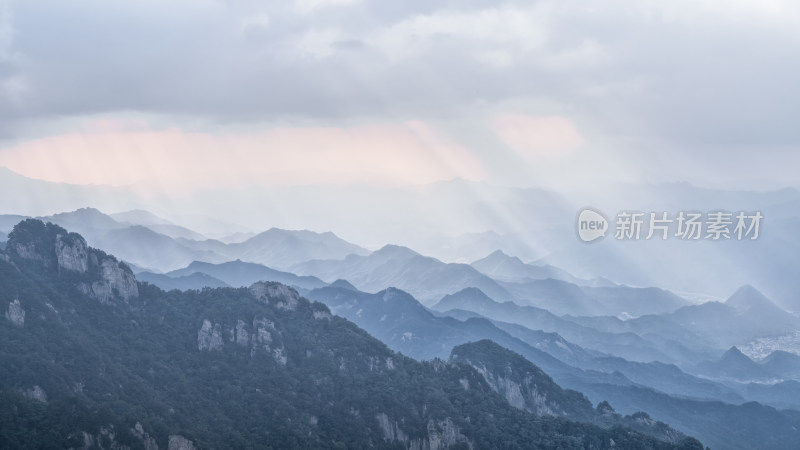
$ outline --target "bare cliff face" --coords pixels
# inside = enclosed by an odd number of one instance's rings
[[[565,416],[565,412],[558,403],[548,398],[548,393],[537,385],[536,377],[530,374],[526,374],[521,377],[516,377],[509,366],[504,372],[494,372],[484,364],[473,363],[472,367],[476,369],[493,389],[504,397],[511,405],[520,409],[526,409],[538,415]]]
[[[100,280],[95,282],[82,284],[80,287],[84,292],[100,301],[102,303],[108,303],[112,301],[116,298],[120,298],[125,301],[138,297],[138,286],[135,278],[132,272],[128,267],[112,258],[108,257],[100,261]]]
[[[226,342],[237,346],[250,348],[251,357],[261,350],[270,355],[281,365],[286,365],[287,361],[286,352],[283,346],[280,332],[275,328],[275,324],[270,320],[264,317],[257,317],[252,319],[252,327],[243,320],[239,318],[234,325],[224,326],[218,322],[213,323],[208,319],[204,319],[197,333],[197,348],[201,351],[213,351],[222,350]]]
[[[55,242],[55,252],[59,269],[84,273],[88,271],[89,266],[88,247],[83,237],[74,235],[72,236],[66,236],[62,234],[57,234]]]
[[[467,437],[463,435],[459,429],[450,418],[446,418],[440,421],[429,420],[426,427],[426,436],[412,440],[397,421],[393,421],[386,413],[380,413],[375,416],[383,435],[384,440],[391,443],[398,443],[411,450],[442,450],[450,448],[458,444],[462,444],[467,448],[471,449],[475,446]]]

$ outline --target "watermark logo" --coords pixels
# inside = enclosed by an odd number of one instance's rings
[[[672,238],[682,240],[758,240],[763,216],[760,211],[750,212],[741,211],[736,213],[720,210],[706,213],[681,211],[674,214],[664,211],[656,212],[620,211],[615,218],[613,235],[616,240],[650,240],[655,239],[666,240]],[[590,242],[605,236],[611,225],[600,212],[586,207],[579,212],[577,225],[578,237],[585,242]]]
[[[609,222],[602,214],[589,208],[581,210],[578,216],[577,229],[579,238],[585,242],[590,242],[600,238],[604,237],[609,227]]]

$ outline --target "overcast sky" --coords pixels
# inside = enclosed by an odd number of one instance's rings
[[[704,186],[763,189],[798,185],[800,130],[800,3],[788,1],[540,1],[536,2],[315,0],[278,1],[222,0],[0,0],[0,164],[27,176],[75,183],[132,184],[170,191],[191,191],[200,188],[339,183],[413,185],[458,177],[500,184],[567,188],[614,181],[687,181]]]

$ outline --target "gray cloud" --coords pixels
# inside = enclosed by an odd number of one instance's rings
[[[361,2],[302,9],[283,2],[267,5],[246,1],[78,1],[11,0],[0,22],[0,115],[6,124],[94,114],[130,112],[188,117],[231,123],[293,118],[316,121],[409,118],[448,121],[472,115],[464,124],[497,110],[508,109],[530,114],[565,115],[576,121],[583,132],[609,147],[656,148],[681,153],[706,149],[701,165],[720,154],[735,155],[754,147],[764,150],[798,145],[800,130],[794,123],[800,103],[798,45],[800,14],[790,3],[778,11],[761,9],[758,2],[731,5],[696,2],[672,2],[647,6],[615,1],[596,3],[551,1],[498,4],[494,2]]]

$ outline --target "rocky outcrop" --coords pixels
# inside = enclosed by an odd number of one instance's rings
[[[45,390],[38,385],[34,385],[32,388],[25,391],[24,394],[27,398],[38,401],[42,403],[47,403],[47,396]]]
[[[18,299],[16,299],[12,302],[10,302],[7,310],[5,316],[10,322],[16,326],[23,327],[25,320],[26,311],[22,308]]]
[[[246,347],[249,343],[250,339],[250,335],[246,328],[246,324],[243,320],[238,320],[236,325],[232,333],[232,341],[236,343],[237,345]]]
[[[180,435],[170,435],[168,441],[168,450],[196,450],[196,448],[192,442],[186,438]]]
[[[159,448],[155,439],[143,430],[141,423],[137,422],[133,428],[129,429],[131,435],[138,440],[140,445],[129,446],[120,442],[126,439],[117,439],[118,435],[117,431],[113,425],[102,426],[98,433],[94,434],[84,431],[77,432],[70,435],[71,438],[79,438],[82,442],[82,446],[78,448],[85,450],[104,449],[115,450],[129,450],[132,448],[142,448],[145,450],[158,450]],[[189,440],[185,440],[189,443],[190,447],[179,447],[177,448],[195,449]],[[170,449],[172,441],[170,436]],[[118,434],[125,434],[124,431]]]
[[[102,303],[109,303],[118,298],[126,302],[139,295],[137,282],[130,268],[103,252],[89,247],[83,237],[76,233],[68,232],[60,226],[31,219],[18,223],[9,235],[7,252],[12,261],[16,258],[36,261],[48,268],[54,268],[63,274],[79,274],[71,278],[79,290]]]
[[[396,421],[391,421],[386,413],[380,413],[375,416],[382,431],[384,439],[391,442],[399,441],[402,442],[408,442],[409,440],[408,436],[399,426]]]
[[[537,385],[535,377],[527,373],[521,381],[517,381],[509,368],[507,373],[495,373],[489,370],[483,364],[472,364],[472,367],[476,369],[483,377],[494,391],[505,397],[509,404],[520,409],[526,409],[538,415],[543,415],[560,416],[566,413],[554,402],[550,401],[547,397],[546,393],[540,391]]]
[[[257,317],[252,320],[252,327],[249,331],[245,322],[239,318],[233,327],[225,328],[219,323],[213,323],[206,318],[198,331],[197,338],[198,350],[204,351],[222,350],[224,343],[222,330],[226,330],[228,341],[242,347],[250,346],[250,354],[252,358],[260,351],[270,355],[279,364],[284,366],[287,362],[287,356],[284,346],[280,343],[274,346],[274,335],[278,335],[274,322],[264,317]]]
[[[198,350],[204,351],[221,350],[223,343],[220,325],[218,323],[213,325],[209,320],[204,320],[197,336]]]
[[[147,432],[145,432],[141,424],[142,423],[137,422],[131,430],[132,434],[141,441],[142,447],[146,450],[158,450],[158,446],[154,438],[150,436]]]
[[[249,289],[252,295],[257,299],[266,303],[274,303],[278,309],[292,311],[296,309],[300,298],[299,294],[294,289],[279,283],[269,283],[259,282],[252,285]]]
[[[79,287],[84,293],[92,297],[105,304],[110,303],[116,298],[120,298],[126,302],[139,296],[138,286],[135,277],[130,269],[125,265],[110,257],[105,257],[99,263],[99,268],[100,280],[90,283],[82,283]]]
[[[251,356],[255,355],[258,349],[262,349],[268,352],[270,351],[270,345],[272,342],[272,335],[270,330],[274,330],[274,322],[262,317],[254,319],[252,323],[252,329],[253,331],[251,339]]]
[[[527,410],[537,415],[564,416],[584,418],[595,414],[591,404],[581,393],[563,389],[539,368],[521,356],[502,347],[491,341],[485,340],[455,347],[451,354],[451,362],[470,366],[478,372],[493,390],[504,397],[509,404],[517,408]]]
[[[447,449],[457,444],[466,444],[467,448],[473,449],[472,444],[467,437],[462,434],[459,429],[450,418],[445,418],[444,420],[436,422],[429,420],[427,427],[428,435],[427,439],[428,447],[421,447],[433,450],[442,450]]]
[[[116,439],[117,435],[115,428],[112,424],[107,426],[102,426],[97,434],[91,434],[85,431],[73,434],[73,437],[80,437],[83,444],[80,449],[84,450],[97,449],[124,450],[131,449],[128,446],[120,444]]]
[[[382,432],[385,441],[396,443],[399,442],[404,444],[404,447],[410,450],[442,450],[450,448],[457,444],[463,444],[470,449],[474,447],[471,441],[461,433],[459,429],[450,418],[446,418],[440,421],[428,420],[426,428],[427,435],[423,438],[410,439],[408,434],[400,428],[396,421],[392,421],[386,413],[378,413],[376,417],[378,425]]]
[[[331,320],[332,316],[330,312],[326,311],[319,310],[315,310],[314,312],[313,310],[313,317],[318,320]]]
[[[84,238],[74,233],[66,235],[60,234],[56,235],[55,248],[56,258],[59,269],[83,273],[87,272],[89,267],[88,248],[87,244]]]

